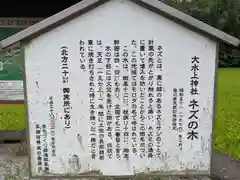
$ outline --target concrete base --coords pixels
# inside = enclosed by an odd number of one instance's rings
[[[18,140],[22,141],[26,140],[26,131],[24,130],[0,130],[0,141],[1,143],[5,141],[18,141]]]

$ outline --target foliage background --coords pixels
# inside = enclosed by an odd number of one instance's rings
[[[227,33],[240,39],[240,0],[160,0],[163,2],[173,7],[194,17],[195,18],[200,20],[214,27]],[[220,56],[219,67],[240,67],[240,47],[233,47],[223,43],[220,43]]]

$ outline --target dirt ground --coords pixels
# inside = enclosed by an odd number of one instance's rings
[[[214,151],[212,159],[213,159],[212,164],[212,174],[214,175],[214,179],[212,180],[240,180],[240,160],[235,160],[224,154],[217,151]]]

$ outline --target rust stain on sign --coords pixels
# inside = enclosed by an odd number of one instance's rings
[[[82,136],[79,134],[78,133],[77,138],[79,143],[83,151],[84,151],[84,148]]]

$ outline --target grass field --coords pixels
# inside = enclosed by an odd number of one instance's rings
[[[25,128],[24,104],[0,104],[0,130],[20,130]]]
[[[216,121],[214,133],[214,145],[215,149],[225,152],[229,154],[235,158],[240,158],[240,68],[228,68],[226,69],[219,69],[218,76],[217,104]]]

